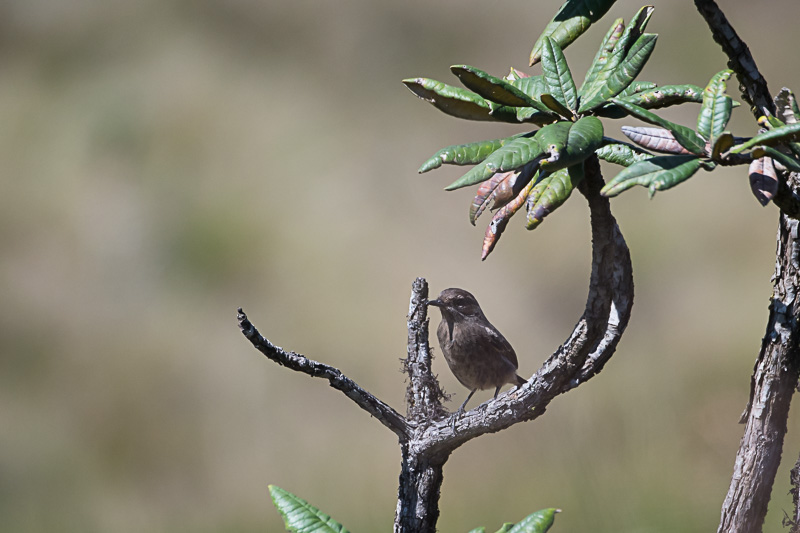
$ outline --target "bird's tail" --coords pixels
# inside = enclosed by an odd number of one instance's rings
[[[525,379],[518,375],[515,375],[516,379],[517,385],[523,385],[528,381]]]

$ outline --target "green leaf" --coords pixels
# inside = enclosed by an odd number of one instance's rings
[[[705,152],[705,140],[698,136],[694,131],[687,127],[673,123],[656,115],[655,114],[636,105],[623,100],[614,98],[612,102],[626,111],[633,116],[648,123],[662,127],[670,131],[678,142],[691,153],[702,156]]]
[[[779,162],[790,171],[795,172],[800,172],[800,161],[776,149],[769,146],[759,146],[753,153],[755,157],[760,158],[766,155],[770,157],[775,161]]]
[[[548,92],[562,105],[573,111],[577,109],[577,90],[562,50],[558,44],[549,37],[545,37],[543,42],[542,55],[541,59],[544,78],[548,87]]]
[[[530,57],[530,66],[536,64],[541,58],[544,38],[551,37],[562,49],[566,47],[589,28],[591,24],[599,20],[610,8],[616,0],[567,0],[562,6],[554,17],[547,25],[539,38],[534,45]]]
[[[283,518],[287,529],[295,533],[348,533],[347,529],[327,515],[300,498],[274,485],[269,485],[270,493],[275,506]]]
[[[798,140],[798,135],[800,132],[800,122],[779,127],[760,134],[741,144],[736,146],[729,151],[732,153],[739,153],[758,145],[772,145],[779,144],[783,142],[794,141]]]
[[[646,109],[654,109],[666,107],[677,104],[689,102],[702,102],[703,96],[703,89],[698,86],[689,84],[682,85],[668,85],[638,92],[625,96],[620,96],[620,99]]]
[[[627,97],[635,94],[655,89],[659,86],[656,83],[643,81],[634,81],[625,89],[618,95],[621,98]]]
[[[470,531],[469,533],[485,533],[486,530],[485,527],[479,527]]]
[[[613,197],[636,185],[648,187],[651,198],[658,191],[670,188],[684,181],[693,175],[704,164],[701,159],[693,155],[673,155],[671,156],[658,156],[634,164],[624,169],[601,189],[601,194],[608,197]]]
[[[520,137],[512,140],[494,152],[483,161],[450,185],[444,189],[449,191],[476,184],[484,181],[496,173],[514,170],[543,156],[543,152],[536,138],[543,129],[537,132],[534,137]]]
[[[451,86],[435,80],[424,78],[402,80],[404,84],[416,95],[420,98],[427,101],[446,114],[467,120],[496,121],[518,123],[515,109],[508,107],[492,108],[489,101],[471,91]]]
[[[570,120],[574,117],[573,111],[569,109],[559,102],[556,98],[549,94],[546,93],[541,95],[541,100],[548,108],[561,117]]]
[[[550,111],[540,100],[541,95],[548,92],[548,87],[543,76],[533,76],[525,78],[520,78],[509,82],[520,90],[533,100],[532,107],[536,108],[539,111],[550,113]]]
[[[653,157],[653,155],[630,145],[626,143],[609,143],[597,149],[595,152],[599,158],[611,163],[619,164],[626,167],[643,160],[648,159]]]
[[[533,187],[527,201],[527,229],[531,230],[535,228],[542,222],[544,218],[564,203],[569,197],[574,189],[584,177],[583,163],[579,163],[566,168],[559,170],[541,181]]]
[[[653,11],[653,6],[644,6],[630,22],[614,44],[614,48],[608,56],[602,67],[588,76],[579,93],[581,104],[579,111],[582,113],[581,109],[588,110],[586,103],[595,98],[599,91],[606,87],[609,79],[626,58],[630,55],[631,45],[639,40]],[[593,103],[592,108],[600,104]]]
[[[418,171],[421,174],[440,167],[444,164],[467,165],[480,163],[482,161],[492,153],[510,141],[524,135],[529,135],[529,133],[521,133],[507,138],[482,141],[457,145],[453,145],[443,148],[438,151],[422,165]]]
[[[725,94],[726,88],[726,82],[732,74],[733,70],[723,70],[712,77],[703,92],[703,101],[697,121],[697,133],[713,144],[718,136],[724,131],[730,117],[732,108],[732,99]]]
[[[598,118],[591,116],[586,116],[573,123],[565,121],[546,126],[537,132],[537,139],[543,151],[548,154],[548,158],[539,162],[542,169],[552,172],[581,162],[593,154],[603,141],[603,127],[601,122]]]
[[[459,78],[466,87],[484,98],[505,106],[522,107],[529,107],[534,106],[538,103],[512,84],[500,78],[495,77],[474,67],[463,65],[455,65],[450,67],[452,72]]]
[[[514,526],[508,533],[546,533],[554,523],[555,514],[560,513],[560,509],[551,508],[538,511],[528,516]]]
[[[507,522],[503,524],[503,526],[495,533],[508,533],[514,525],[514,523],[508,522]]]
[[[598,73],[603,70],[611,55],[618,40],[622,34],[625,28],[623,19],[618,17],[614,22],[604,38],[600,47],[587,73],[583,83],[578,92],[581,96],[585,94],[584,89],[593,83]]]
[[[578,113],[585,113],[600,106],[611,98],[619,94],[632,83],[641,71],[654,49],[657,39],[657,34],[643,34],[634,44],[625,58],[592,93],[586,96],[586,100],[581,103]]]

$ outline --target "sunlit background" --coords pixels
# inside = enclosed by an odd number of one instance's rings
[[[458,121],[414,97],[399,80],[422,75],[456,84],[448,65],[466,62],[499,76],[526,65],[529,49],[561,1],[179,0],[70,0],[11,0],[0,3],[0,278],[4,292],[0,323],[0,530],[7,532],[278,532],[283,524],[269,501],[268,483],[299,494],[356,532],[391,530],[401,458],[395,436],[327,384],[279,367],[256,352],[237,330],[236,307],[242,306],[259,329],[277,344],[335,366],[403,413],[405,317],[412,280],[426,276],[434,292],[453,285],[470,289],[519,353],[520,373],[529,377],[570,332],[585,303],[590,257],[587,204],[578,194],[531,233],[517,216],[487,261],[479,261],[485,219],[474,229],[466,218],[472,191],[443,192],[460,171],[453,167],[418,176],[418,165],[442,146],[516,133],[520,127]],[[650,199],[641,187],[611,201],[631,250],[637,291],[632,320],[615,356],[600,376],[552,403],[545,417],[471,442],[454,452],[445,469],[439,530],[456,533],[484,524],[490,531],[544,507],[562,507],[553,531],[636,532],[714,531],[743,428],[736,422],[747,401],[750,372],[765,329],[774,263],[777,210],[752,198],[744,168],[700,173],[688,183]],[[641,80],[704,85],[726,62],[691,2],[658,2],[648,30],[662,35]],[[800,5],[789,0],[764,3],[720,1],[776,93],[782,85],[800,89],[794,57]],[[783,510],[790,511],[788,473],[800,450],[800,429],[793,418],[764,531],[780,533]],[[620,0],[601,23],[565,52],[579,83],[613,17],[631,17],[641,3]],[[438,356],[434,367],[456,408],[466,394]],[[753,135],[757,128],[747,109],[739,108],[730,127],[738,135]],[[699,106],[688,105],[666,116],[692,126]],[[629,120],[605,122],[607,134],[618,136]]]

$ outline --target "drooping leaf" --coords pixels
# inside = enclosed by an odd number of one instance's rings
[[[540,161],[541,169],[552,172],[581,162],[593,154],[603,141],[603,127],[601,122],[598,118],[591,116],[581,117],[576,123],[566,122],[559,122],[545,127],[537,132],[538,141],[543,151],[548,155],[547,159]]]
[[[599,72],[603,70],[618,40],[622,34],[625,28],[623,19],[619,18],[614,21],[603,40],[601,45],[587,73],[583,83],[578,92],[581,97],[585,94],[584,89],[593,83]]]
[[[518,523],[507,532],[510,533],[545,533],[550,529],[554,522],[555,514],[560,513],[561,509],[551,508],[541,510],[531,514]]]
[[[588,110],[596,108],[602,101],[592,103],[592,107],[586,107],[588,102],[596,99],[598,92],[606,87],[610,78],[630,54],[632,44],[638,42],[648,22],[653,10],[653,6],[644,6],[629,23],[614,44],[614,48],[600,68],[588,76],[579,93],[581,104],[578,112],[583,113]]]
[[[758,145],[766,145],[770,146],[784,142],[795,141],[799,140],[800,136],[800,122],[793,124],[788,124],[768,131],[758,135],[739,145],[731,149],[731,153],[739,153]]]
[[[543,151],[538,142],[537,137],[544,128],[531,137],[519,137],[507,143],[487,157],[482,163],[478,164],[460,178],[444,189],[449,191],[479,183],[489,178],[494,173],[515,170],[543,156]]]
[[[702,102],[703,94],[703,89],[698,86],[689,84],[682,85],[668,85],[638,92],[632,95],[624,96],[620,95],[620,98],[627,102],[632,103],[646,109],[656,109],[687,102]]]
[[[459,78],[466,87],[485,99],[492,101],[504,106],[521,107],[534,106],[538,103],[512,84],[500,78],[494,77],[483,71],[467,65],[455,65],[450,67],[452,72]]]
[[[766,206],[773,197],[777,194],[778,188],[778,181],[776,172],[774,168],[773,161],[770,157],[765,157],[752,161],[749,167],[749,178],[751,190],[753,194],[762,206]]]
[[[403,79],[404,84],[416,95],[423,100],[427,101],[446,114],[463,119],[485,121],[497,121],[515,123],[519,122],[516,117],[516,109],[509,107],[492,108],[489,101],[471,91],[451,86],[442,82],[425,78]]]
[[[625,58],[608,76],[602,85],[598,86],[592,93],[587,95],[585,100],[580,104],[579,113],[585,113],[600,106],[611,98],[618,95],[635,80],[649,58],[655,46],[658,36],[654,34],[642,34],[634,44]]]
[[[573,111],[577,109],[577,90],[562,50],[558,43],[554,41],[549,37],[545,37],[543,42],[541,59],[542,63],[542,69],[545,81],[548,87],[548,93],[554,97],[561,105]]]
[[[508,533],[514,525],[514,523],[507,522],[502,525],[502,527],[495,533]]]
[[[541,59],[544,38],[549,37],[559,44],[560,48],[565,48],[605,14],[616,0],[567,0],[562,6],[554,17],[547,25],[539,38],[534,45],[530,57],[530,66],[535,64]]]
[[[760,158],[766,155],[772,158],[776,162],[780,163],[789,170],[793,172],[800,172],[800,161],[770,146],[760,146],[753,150],[753,157]]]
[[[481,184],[471,205],[469,215],[470,221],[474,226],[476,220],[486,208],[499,209],[515,198],[523,187],[532,179],[536,179],[536,169],[534,164],[528,164],[517,171],[513,171],[495,174],[488,180]]]
[[[348,533],[348,530],[329,516],[302,499],[285,490],[273,485],[269,485],[270,493],[275,506],[283,518],[287,529],[295,533]]]
[[[651,197],[658,191],[670,188],[684,181],[693,175],[697,170],[703,166],[703,160],[693,155],[676,155],[672,156],[658,156],[634,164],[624,169],[601,189],[601,194],[608,197],[613,197],[636,185],[640,185],[648,188]]]
[[[618,164],[626,167],[631,165],[636,162],[651,158],[653,155],[626,143],[609,143],[597,149],[595,152],[599,158],[611,163]]]
[[[678,143],[674,136],[668,129],[661,128],[621,126],[621,130],[623,134],[637,144],[647,149],[663,153],[678,154],[687,154],[691,153]]]
[[[526,201],[527,217],[526,229],[531,230],[537,227],[545,217],[564,203],[569,197],[574,189],[584,177],[583,163],[579,163],[563,169],[554,173],[534,186]]]
[[[485,233],[482,249],[481,260],[485,260],[492,251],[507,225],[510,218],[523,206],[528,195],[537,180],[530,180],[527,184],[513,200],[498,210],[493,217]]]
[[[651,124],[659,126],[670,131],[678,142],[691,153],[698,155],[703,155],[705,151],[706,142],[692,130],[687,127],[670,122],[641,107],[619,99],[613,98],[612,102],[626,111],[633,116]]]
[[[724,131],[730,117],[732,108],[732,99],[726,95],[726,82],[732,74],[733,70],[723,70],[712,77],[703,92],[703,100],[697,122],[697,133],[705,139],[714,144],[716,137]]]
[[[423,164],[418,171],[421,174],[440,167],[444,164],[467,165],[480,163],[482,161],[492,153],[510,141],[524,135],[533,135],[528,133],[522,133],[507,138],[481,141],[476,142],[445,147],[438,151]]]
[[[800,109],[798,106],[795,96],[791,90],[785,87],[784,86],[774,98],[778,116],[784,123],[789,124],[800,122]]]

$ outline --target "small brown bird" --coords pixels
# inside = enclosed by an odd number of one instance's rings
[[[428,301],[428,305],[439,307],[443,318],[436,331],[442,352],[451,370],[460,383],[469,389],[470,393],[457,412],[461,413],[476,390],[495,388],[495,399],[504,383],[522,385],[527,381],[517,374],[518,362],[513,348],[503,336],[486,318],[474,296],[466,290],[455,288],[443,290],[437,299]]]

